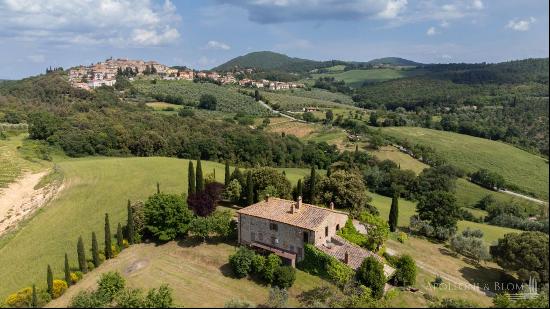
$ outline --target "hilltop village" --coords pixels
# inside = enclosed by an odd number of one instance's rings
[[[233,84],[237,84],[243,87],[262,88],[272,90],[280,90],[305,87],[303,83],[272,81],[264,79],[258,80],[254,80],[246,77],[253,73],[253,69],[245,69],[233,72],[199,71],[193,70],[186,67],[172,67],[153,61],[108,58],[110,59],[87,66],[82,65],[69,69],[69,82],[75,87],[88,90],[103,86],[115,86],[118,75],[128,76],[130,80],[134,80],[135,77],[147,75],[156,75],[160,77],[164,80],[202,80],[217,83],[222,85]]]

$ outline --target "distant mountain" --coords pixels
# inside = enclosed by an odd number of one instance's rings
[[[270,71],[300,72],[304,72],[320,68],[332,66],[344,62],[338,61],[317,61],[290,57],[286,55],[274,52],[266,51],[261,51],[259,52],[254,52],[234,58],[212,69],[216,71],[227,71],[236,68],[254,68],[259,70]]]
[[[399,66],[418,66],[423,64],[416,62],[402,58],[396,57],[386,57],[384,58],[380,58],[371,60],[367,62],[367,64],[378,65],[384,64],[388,65]]]

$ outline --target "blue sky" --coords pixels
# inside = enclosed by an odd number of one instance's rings
[[[296,57],[320,60],[331,59],[365,61],[379,57],[396,56],[426,63],[469,62],[495,62],[532,57],[549,57],[548,0],[446,0],[204,0],[198,1],[132,0],[0,0],[0,78],[15,79],[41,73],[48,65],[68,67],[100,61],[111,56],[158,61],[170,65],[185,65],[199,69],[211,68],[232,58],[253,51],[268,50],[280,52]]]

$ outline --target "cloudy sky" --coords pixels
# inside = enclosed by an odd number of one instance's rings
[[[466,62],[494,62],[531,57],[549,57],[548,0],[324,0],[203,0],[199,1],[137,0],[0,0],[0,78],[14,79],[40,73],[48,66],[60,66],[67,67],[100,61],[111,56],[153,60],[170,65],[185,65],[199,69],[210,68],[232,58],[252,51],[271,50],[297,57],[320,60],[334,59],[364,61],[379,57],[396,56],[427,63]]]

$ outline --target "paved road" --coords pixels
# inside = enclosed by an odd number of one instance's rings
[[[275,110],[267,104],[261,100],[257,102],[261,103],[260,104],[274,113],[286,118],[299,122],[306,123],[306,121],[292,117],[292,116],[282,113],[279,111]]]

